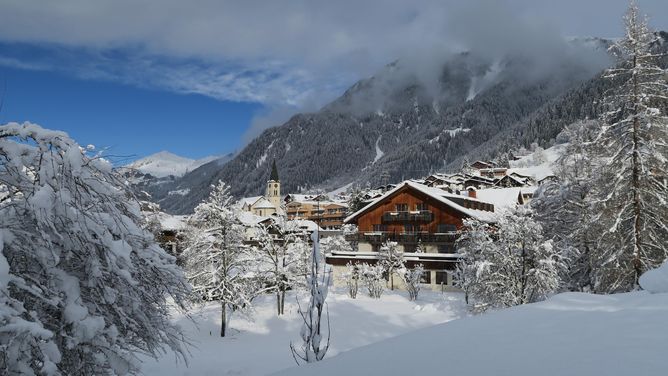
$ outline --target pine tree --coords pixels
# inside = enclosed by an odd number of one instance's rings
[[[545,183],[537,191],[531,205],[535,209],[536,217],[543,227],[546,237],[553,240],[556,246],[567,257],[568,265],[562,278],[567,289],[579,291],[590,291],[593,287],[592,271],[595,242],[595,236],[598,226],[592,219],[595,213],[592,192],[594,188],[597,162],[592,153],[593,142],[597,135],[600,127],[597,121],[582,121],[569,125],[561,132],[560,137],[568,141],[557,163],[556,173],[559,181]]]
[[[156,357],[169,347],[185,359],[182,331],[170,322],[167,299],[171,298],[177,307],[184,308],[189,286],[173,258],[156,244],[152,234],[144,229],[139,205],[110,164],[89,148],[82,148],[65,133],[43,129],[36,125],[11,123],[0,127],[0,280],[0,373],[14,375],[62,375],[135,374],[139,372],[139,362],[135,354],[142,353]]]
[[[607,162],[601,167],[601,178],[597,185],[599,215],[593,220],[606,225],[598,241],[598,250],[595,262],[596,291],[604,292],[627,291],[638,287],[638,278],[645,271],[659,266],[668,256],[668,192],[666,180],[668,176],[668,118],[666,114],[668,107],[668,86],[666,72],[659,64],[660,55],[655,54],[656,34],[649,29],[647,22],[640,14],[635,2],[631,3],[625,16],[626,34],[617,46],[623,60],[616,68],[608,70],[605,76],[617,84],[611,91],[607,92],[603,102],[605,111],[602,116],[604,125],[597,141],[600,146],[599,158]]]
[[[258,289],[256,282],[252,276],[255,258],[243,243],[243,228],[233,207],[233,199],[229,193],[229,186],[221,181],[212,189],[208,199],[196,207],[195,212],[189,221],[187,246],[183,254],[185,261],[188,278],[192,284],[196,298],[206,301],[218,301],[221,305],[221,325],[220,336],[225,337],[232,310],[249,309],[252,300]]]

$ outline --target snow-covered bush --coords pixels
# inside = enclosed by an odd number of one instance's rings
[[[421,287],[421,280],[425,272],[422,264],[417,264],[413,269],[403,268],[399,270],[399,273],[409,294],[409,299],[413,301],[417,300]]]
[[[164,252],[155,242],[152,234],[143,229],[139,205],[108,162],[79,146],[65,133],[43,129],[36,125],[11,123],[0,128],[0,373],[12,375],[86,375],[139,373],[139,362],[134,354],[141,353],[156,356],[169,348],[184,358],[183,335],[169,320],[167,298],[183,308],[188,294],[188,285],[173,257]]]
[[[508,307],[543,300],[560,286],[560,272],[564,266],[562,257],[549,240],[543,238],[541,225],[533,220],[531,209],[523,206],[516,206],[498,216],[494,226],[471,219],[465,221],[466,229],[458,241],[458,248],[463,257],[456,276],[456,284],[465,289],[476,310],[483,310],[496,307]]]
[[[222,180],[212,190],[208,198],[196,207],[195,212],[188,222],[188,231],[187,246],[183,254],[188,278],[192,284],[195,300],[220,301],[222,310],[220,335],[224,337],[233,310],[250,309],[252,300],[258,290],[258,283],[251,273],[255,271],[256,258],[243,243],[243,227],[238,221],[238,216],[233,206],[233,199],[229,193],[229,187]]]
[[[365,264],[358,265],[360,269],[360,278],[364,284],[368,291],[369,296],[376,299],[380,298],[384,289],[386,284],[385,275],[385,269],[381,264],[371,265],[364,263]]]
[[[357,295],[359,287],[360,271],[358,265],[351,262],[348,262],[346,266],[347,270],[343,275],[344,280],[345,279],[348,290],[348,295],[353,299],[355,299]]]
[[[309,304],[306,310],[302,309],[301,304],[298,311],[304,322],[300,334],[303,342],[301,347],[297,348],[291,342],[290,347],[295,360],[299,365],[299,360],[309,363],[322,360],[326,354],[330,344],[330,327],[329,314],[327,310],[326,301],[330,277],[330,273],[326,266],[322,262],[319,244],[318,233],[314,232],[311,237],[313,246],[310,258],[310,270],[307,280],[310,296]],[[327,315],[326,321],[327,325],[327,334],[324,333],[323,320],[323,314]],[[325,344],[322,340],[326,340]]]

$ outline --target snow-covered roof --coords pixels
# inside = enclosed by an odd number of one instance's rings
[[[286,222],[286,227],[291,228],[297,228],[301,230],[305,230],[311,232],[313,232],[317,230],[321,230],[321,229],[316,222],[308,220],[301,220],[298,219],[294,220],[290,220]]]
[[[478,199],[495,205],[495,212],[500,209],[509,207],[518,203],[518,197],[520,193],[528,193],[533,194],[537,188],[536,186],[529,186],[525,187],[498,188],[482,189],[476,191],[476,195]]]
[[[479,199],[471,198],[464,196],[453,194],[439,188],[430,187],[423,184],[417,183],[410,181],[405,181],[399,184],[393,189],[387,192],[345,219],[344,222],[347,223],[368,210],[374,207],[385,199],[401,189],[405,187],[409,187],[429,196],[436,200],[469,217],[488,222],[493,221],[494,212],[466,208],[456,203],[452,199],[462,200],[463,199],[474,201],[485,201]]]
[[[251,212],[245,211],[240,211],[237,216],[240,222],[245,225],[250,226],[256,225],[266,220],[271,217],[269,217],[256,215]]]
[[[263,197],[262,197],[258,200],[253,204],[252,204],[255,209],[274,209],[276,208],[274,204],[273,204],[265,198]]]
[[[171,215],[164,213],[160,213],[158,218],[161,226],[161,230],[180,230],[185,228],[188,217],[183,215]]]
[[[262,196],[255,196],[253,197],[248,197],[240,199],[239,202],[242,206],[249,205],[247,206],[251,206],[260,199],[264,197]]]

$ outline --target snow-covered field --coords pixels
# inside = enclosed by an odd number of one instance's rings
[[[445,374],[462,376],[471,375],[547,376],[552,375],[625,375],[662,376],[668,374],[668,293],[652,294],[646,291],[611,295],[598,295],[579,293],[563,293],[543,302],[521,306],[442,324],[394,338],[314,364],[281,371],[277,375],[293,376],[306,375],[382,375]],[[668,291],[668,269],[645,280],[657,291]]]
[[[266,296],[257,300],[253,320],[237,315],[233,317],[231,323],[233,333],[224,339],[219,336],[220,324],[220,307],[216,304],[208,304],[190,313],[193,321],[181,315],[176,317],[177,322],[183,327],[192,340],[190,364],[176,363],[173,354],[167,354],[157,361],[149,358],[144,359],[143,372],[147,375],[264,375],[295,366],[289,347],[291,340],[299,344],[300,319],[298,315],[295,295],[290,295],[286,300],[285,316],[277,317],[275,310],[274,296]],[[386,291],[380,300],[368,298],[361,289],[357,299],[349,299],[343,290],[331,289],[328,298],[331,326],[331,345],[327,357],[396,336],[455,319],[467,314],[460,294],[423,291],[417,302],[410,302],[405,291]]]

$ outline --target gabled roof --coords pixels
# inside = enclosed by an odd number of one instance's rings
[[[392,196],[396,193],[405,188],[412,189],[428,196],[453,209],[461,213],[465,216],[488,222],[493,220],[493,212],[471,209],[466,208],[454,202],[452,199],[460,200],[465,199],[473,201],[481,201],[475,199],[450,193],[441,189],[428,186],[410,181],[406,181],[399,184],[393,189],[387,192],[370,203],[358,211],[347,217],[343,223],[348,223],[358,217],[362,214],[372,209],[386,199]]]
[[[239,201],[242,206],[247,205],[251,206],[256,203],[259,199],[263,198],[263,196],[256,196],[252,197],[249,197],[240,199],[240,201]]]
[[[276,207],[269,201],[266,198],[262,197],[251,206],[255,209],[275,209]]]
[[[505,176],[499,179],[495,184],[496,186],[500,185],[501,182],[506,179],[511,180],[517,183],[519,186],[523,186],[527,185],[526,180],[521,180],[511,175],[505,175]]]

